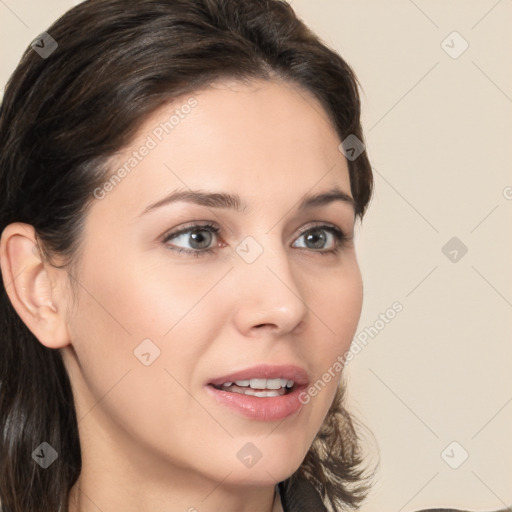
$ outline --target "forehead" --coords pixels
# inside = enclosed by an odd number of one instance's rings
[[[156,110],[141,126],[134,141],[109,162],[111,175],[123,169],[121,182],[108,194],[112,199],[125,193],[137,204],[143,199],[152,200],[155,194],[182,188],[234,191],[248,200],[261,194],[278,201],[283,197],[304,194],[315,189],[342,188],[350,194],[350,184],[346,159],[338,148],[340,142],[335,129],[319,101],[310,93],[293,84],[282,82],[256,80],[248,84],[232,81],[220,81],[207,88],[178,98]]]

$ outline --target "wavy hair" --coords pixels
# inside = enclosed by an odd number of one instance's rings
[[[28,47],[7,85],[0,112],[0,233],[12,221],[32,224],[45,255],[59,255],[70,267],[77,258],[85,216],[94,196],[92,192],[108,176],[107,159],[129,143],[144,120],[161,105],[226,77],[243,81],[280,79],[315,96],[328,114],[342,142],[350,134],[364,141],[360,121],[360,102],[357,77],[347,63],[307,28],[286,2],[279,0],[87,0],[65,13],[46,31],[59,46],[43,58],[32,46]],[[7,297],[5,279],[0,288],[0,492],[1,512],[68,512],[68,496],[82,469],[78,426],[69,377],[58,350],[43,347],[23,323]],[[298,471],[289,480],[289,484],[305,478],[334,510],[357,505],[364,495],[358,435],[338,393],[321,429]],[[348,163],[351,189],[357,216],[361,219],[372,195],[373,179],[368,156],[364,153]],[[58,448],[59,457],[46,471],[31,462],[31,453],[44,440]]]

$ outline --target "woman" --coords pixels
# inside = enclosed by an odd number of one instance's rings
[[[28,49],[7,86],[0,116],[1,260],[2,359],[0,365],[0,496],[3,511],[214,511],[341,510],[361,504],[370,484],[354,425],[343,404],[339,383],[345,355],[356,330],[362,303],[362,285],[353,242],[354,223],[365,213],[372,191],[372,171],[364,148],[356,77],[348,65],[305,27],[283,1],[194,0],[160,1],[89,0],[69,11]]]

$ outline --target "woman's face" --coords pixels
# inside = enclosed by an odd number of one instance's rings
[[[267,485],[287,478],[298,468],[319,429],[333,399],[340,374],[336,359],[348,349],[361,312],[362,284],[353,243],[354,217],[347,162],[338,148],[340,141],[320,104],[309,93],[282,82],[257,81],[250,85],[224,81],[161,108],[142,125],[136,140],[110,163],[109,183],[97,190],[86,218],[79,263],[75,271],[76,307],[69,306],[67,322],[71,344],[61,349],[73,384],[85,467],[89,463],[99,470],[117,456],[124,469],[164,479],[178,470],[184,482],[199,477],[236,484]],[[303,203],[308,198],[337,189],[339,196],[330,200]],[[312,397],[307,391],[320,378],[322,383]],[[236,197],[240,204],[225,200],[224,194]],[[186,194],[176,200],[170,200],[176,191]],[[347,238],[337,240],[338,230]]]

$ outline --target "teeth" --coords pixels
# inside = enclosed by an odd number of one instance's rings
[[[259,379],[253,378],[255,379],[250,379],[250,384],[249,384],[252,389],[258,389],[262,390],[267,388],[267,379]]]
[[[234,387],[231,391],[236,393],[254,396],[259,397],[275,397],[283,395],[285,392],[283,388],[278,389],[280,390],[257,391],[249,387],[245,389],[238,388]]]
[[[256,391],[255,396],[260,397],[273,397],[280,396],[280,394],[278,391],[274,390],[272,391],[268,391],[264,392],[264,391],[257,392]]]
[[[267,379],[265,388],[274,390],[279,389],[283,387],[281,383],[281,379],[277,378],[278,379]],[[262,389],[264,388],[259,388]]]
[[[286,388],[290,388],[294,386],[294,381],[283,378],[268,379],[254,378],[249,380],[238,380],[234,382],[227,382],[222,385],[225,387],[229,387],[234,384],[240,387],[247,387],[251,389],[260,390],[278,390]]]

